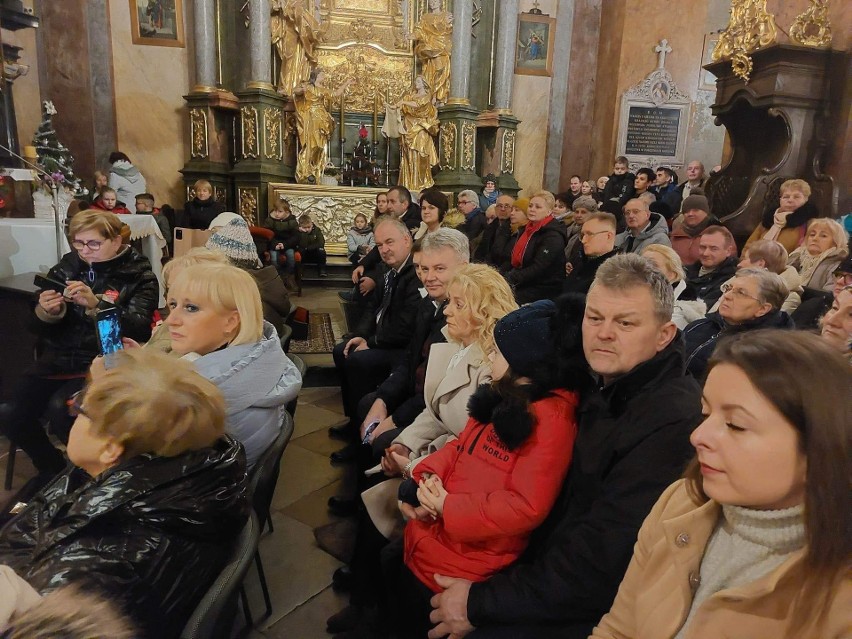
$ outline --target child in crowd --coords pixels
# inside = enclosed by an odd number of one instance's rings
[[[623,156],[619,156],[615,160],[613,172],[609,177],[604,188],[603,195],[603,202],[606,203],[613,201],[617,202],[617,206],[619,213],[626,202],[633,197],[635,190],[634,185],[635,175],[628,170],[628,162],[627,158]]]
[[[214,218],[224,211],[224,205],[215,199],[212,185],[209,181],[201,179],[196,181],[193,187],[194,197],[185,203],[183,212],[176,217],[175,226],[177,227],[206,230]]]
[[[775,240],[782,244],[790,254],[804,242],[808,221],[820,216],[815,205],[808,200],[812,190],[806,181],[799,179],[786,180],[781,186],[779,203],[777,207],[771,206],[764,211],[761,221],[749,238],[745,245],[746,249],[753,242],[759,239]]]
[[[320,277],[327,277],[326,263],[327,259],[325,248],[325,239],[321,229],[313,223],[309,215],[304,214],[299,217],[298,221],[299,241],[298,245],[302,255],[303,263],[316,263],[318,268],[318,273]]]
[[[100,195],[92,204],[92,208],[111,212],[115,214],[131,214],[123,202],[118,201],[116,191],[108,186],[101,189]]]
[[[284,252],[286,259],[283,272],[285,283],[289,288],[294,289],[295,285],[295,273],[296,263],[295,252],[299,244],[300,235],[298,222],[292,213],[288,200],[278,199],[262,227],[272,230],[274,235],[269,244],[269,251],[272,263],[281,274],[282,270],[279,260],[280,252]]]
[[[570,299],[560,302],[560,308],[550,300],[538,301],[512,312],[497,322],[494,331],[495,349],[491,351],[492,384],[480,386],[468,402],[470,417],[458,440],[423,459],[400,487],[401,509],[409,520],[405,530],[405,562],[399,586],[404,599],[398,610],[406,615],[399,621],[415,632],[428,629],[429,597],[443,589],[435,581],[435,574],[481,582],[516,560],[526,547],[530,533],[546,518],[560,490],[569,467],[577,428],[575,414],[584,363],[581,333],[582,303]]]
[[[94,181],[93,186],[88,196],[88,200],[89,204],[93,204],[100,196],[101,190],[108,186],[108,174],[102,171],[98,170],[93,173]]]
[[[160,230],[164,238],[168,242],[171,238],[171,229],[169,220],[161,212],[159,208],[155,206],[155,199],[153,195],[149,193],[144,193],[136,196],[136,214],[143,214],[152,215]]]
[[[367,217],[360,213],[355,216],[353,225],[347,233],[347,256],[350,262],[355,265],[375,246],[375,241],[372,227],[368,222]]]
[[[555,203],[552,212],[553,219],[561,220],[564,224],[569,225],[573,222],[572,207],[572,202],[574,198],[572,198],[570,193],[560,193],[555,195]]]

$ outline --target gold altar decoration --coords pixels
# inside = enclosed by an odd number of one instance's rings
[[[297,87],[308,80],[312,66],[316,64],[316,46],[323,36],[321,25],[311,11],[310,2],[303,0],[271,0],[271,40],[278,57],[280,68],[276,84],[278,91],[286,95],[292,95]]]
[[[306,182],[309,176],[313,176],[318,185],[328,162],[328,145],[335,123],[330,112],[336,100],[342,96],[352,81],[347,81],[334,92],[325,87],[325,73],[321,70],[316,70],[313,83],[303,84],[294,91],[294,104],[296,115],[297,131],[300,147],[297,158],[296,177],[297,182]],[[343,103],[342,99],[340,104],[342,112]]]
[[[758,49],[776,41],[777,31],[774,15],[768,12],[766,6],[768,0],[732,0],[730,21],[726,29],[720,33],[719,40],[712,54],[712,60],[730,59],[734,74],[748,83],[753,66],[750,54]]]
[[[804,12],[796,17],[790,29],[790,37],[793,41],[806,46],[821,48],[831,46],[832,36],[828,11],[828,0],[811,0],[809,8]]]
[[[476,125],[471,122],[465,122],[462,126],[462,162],[460,168],[463,170],[475,171],[475,147]]]
[[[259,153],[258,144],[258,132],[259,126],[257,109],[252,106],[242,106],[241,111],[242,151],[242,159],[257,158]]]
[[[207,113],[202,109],[198,108],[194,108],[190,110],[191,133],[192,142],[191,151],[191,158],[205,158],[209,155],[207,124],[208,126]]]
[[[283,160],[282,124],[282,113],[281,109],[273,107],[267,107],[264,109],[265,137],[265,158],[272,159]]]
[[[455,122],[442,122],[440,129],[440,142],[442,162],[440,166],[442,170],[455,170],[456,145],[457,129]]]
[[[330,87],[341,86],[346,80],[354,80],[351,86],[346,93],[346,105],[348,113],[373,113],[375,96],[384,96],[391,102],[396,102],[401,99],[411,82],[411,73],[412,63],[411,58],[391,57],[369,45],[357,44],[338,50],[320,50],[319,55],[319,67],[326,73],[326,84]]]
[[[240,187],[238,190],[238,201],[239,213],[246,221],[250,225],[256,225],[258,220],[258,198],[259,190],[255,187]]]
[[[516,132],[511,130],[505,130],[503,133],[502,142],[501,165],[501,172],[506,173],[514,173],[514,157]]]
[[[326,250],[331,254],[346,255],[346,235],[354,220],[356,214],[361,213],[371,219],[375,208],[375,199],[377,194],[386,192],[385,188],[371,188],[361,187],[357,188],[302,184],[278,183],[270,183],[268,187],[270,208],[277,199],[282,198],[288,201],[294,214],[298,217],[302,214],[309,214],[314,222],[321,228],[326,240]]]
[[[438,157],[433,136],[437,134],[440,126],[434,101],[422,77],[417,76],[413,90],[408,93],[399,104],[403,125],[400,138],[400,167],[399,182],[411,191],[420,191],[434,185],[431,168],[438,163]]]
[[[414,43],[414,52],[423,67],[421,72],[438,104],[442,105],[446,103],[449,97],[450,75],[450,58],[452,50],[452,15],[442,9],[442,0],[428,0],[429,12],[423,14],[410,37]]]
[[[400,0],[322,0],[320,7],[321,22],[324,33],[320,49],[337,50],[342,46],[358,43],[368,43],[390,56],[399,55],[411,57],[410,43],[404,36],[410,29],[403,16]],[[410,83],[409,76],[404,86]]]

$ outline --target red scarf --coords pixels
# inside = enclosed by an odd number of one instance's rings
[[[524,228],[513,249],[511,257],[511,264],[513,268],[522,268],[524,255],[529,242],[533,234],[554,219],[549,213],[545,218],[537,222],[528,222]]]

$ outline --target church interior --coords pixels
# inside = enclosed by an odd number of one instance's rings
[[[356,213],[372,222],[377,198],[399,184],[415,195],[437,188],[457,212],[462,192],[482,193],[487,181],[500,194],[529,199],[542,191],[579,197],[580,183],[600,184],[621,160],[630,172],[667,167],[675,186],[689,182],[688,167],[700,162],[705,203],[741,249],[790,179],[804,180],[821,217],[850,220],[852,163],[852,3],[835,0],[710,0],[654,4],[625,0],[0,0],[3,76],[0,105],[0,304],[5,318],[0,339],[0,427],[21,375],[40,351],[28,326],[37,298],[33,275],[46,272],[76,245],[66,234],[69,221],[95,203],[116,162],[129,164],[131,182],[139,175],[157,215],[124,215],[135,249],[148,258],[159,285],[157,309],[167,307],[163,276],[169,260],[208,240],[207,224],[182,223],[203,188],[219,213],[232,212],[256,234],[282,200],[297,218],[306,214],[321,232],[322,263],[284,272],[292,306],[306,312],[289,350],[303,366],[293,435],[283,455],[269,513],[274,529],[262,533],[259,546],[269,592],[264,594],[254,566],[246,574],[241,598],[249,603],[251,621],[241,603],[230,637],[311,639],[327,637],[326,618],[345,607],[349,597],[331,577],[350,560],[356,532],[351,518],[328,511],[329,498],[353,492],[355,468],[328,460],[342,446],[327,431],[348,421],[332,355],[334,343],[352,332],[349,308],[337,293],[353,288],[346,241]],[[6,478],[0,504],[13,497],[39,470],[6,437],[0,437],[0,471]],[[260,260],[279,259],[278,248],[271,246]],[[131,214],[140,199],[122,202]]]

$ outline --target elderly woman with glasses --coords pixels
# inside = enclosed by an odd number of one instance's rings
[[[780,310],[789,292],[784,280],[778,274],[760,269],[746,268],[738,271],[732,280],[722,285],[723,294],[717,311],[708,314],[706,318],[691,322],[684,331],[687,360],[687,370],[700,380],[704,378],[708,363],[719,339],[728,335],[765,328],[794,329],[793,322],[787,313]]]
[[[40,339],[40,354],[36,363],[21,377],[17,390],[10,395],[15,398],[8,421],[0,427],[8,438],[28,454],[40,474],[27,489],[37,489],[66,466],[65,458],[50,442],[39,421],[54,394],[64,399],[82,386],[84,376],[99,350],[94,321],[98,310],[119,307],[122,336],[145,342],[151,335],[151,326],[159,295],[159,286],[148,259],[126,244],[122,235],[123,224],[115,213],[89,209],[76,215],[70,221],[69,238],[73,250],[48,272],[48,278],[65,287],[61,291],[41,290],[31,324]]]

